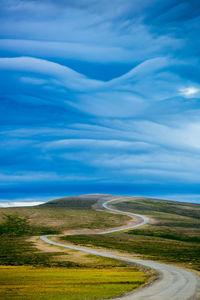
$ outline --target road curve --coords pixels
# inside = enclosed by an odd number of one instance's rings
[[[138,214],[128,212],[124,212],[110,207],[107,205],[117,200],[120,200],[121,198],[113,198],[107,201],[102,204],[102,207],[112,212],[125,215],[130,217],[135,221],[136,217],[137,219],[137,224],[134,224],[127,226],[126,225],[118,228],[106,230],[106,231],[98,233],[99,234],[103,234],[117,232],[123,230],[127,230],[139,227],[140,226],[147,224],[149,222],[149,218],[145,216]]]
[[[200,285],[200,278],[194,273],[184,269],[170,265],[165,264],[152,261],[129,258],[124,257],[120,255],[115,255],[104,252],[101,250],[95,250],[82,247],[69,245],[55,242],[49,239],[49,235],[45,235],[40,237],[43,241],[53,245],[70,249],[75,250],[82,251],[87,253],[120,260],[131,263],[135,263],[155,269],[159,274],[159,278],[151,284],[132,293],[128,295],[125,295],[119,298],[115,298],[115,300],[119,299],[130,300],[195,300],[199,299]],[[115,232],[123,230],[135,228],[143,225],[149,222],[148,217],[140,215],[127,212],[123,212],[108,206],[111,202],[121,199],[122,198],[113,198],[101,204],[104,208],[114,213],[118,213],[123,214],[129,216],[133,218],[137,217],[138,223],[134,225],[126,226],[113,229],[102,232],[97,234],[103,234]]]

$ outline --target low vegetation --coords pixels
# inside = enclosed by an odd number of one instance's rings
[[[117,207],[121,207],[122,211],[124,209],[141,211],[150,212],[159,212],[178,215],[183,216],[195,218],[199,219],[200,209],[199,204],[195,204],[186,202],[181,202],[164,200],[160,200],[148,198],[139,198],[135,197],[137,198],[132,198],[132,200],[127,200],[122,202],[118,202],[116,205]]]
[[[14,214],[4,215],[4,219],[0,226],[0,265],[23,265],[46,266],[52,266],[54,265],[59,266],[59,262],[54,262],[53,257],[55,256],[52,254],[50,255],[46,253],[39,251],[34,247],[33,243],[26,241],[27,237],[31,235],[40,234],[51,234],[57,232],[47,228],[35,225],[31,225],[26,217],[22,217]],[[65,262],[65,266],[76,266],[75,264],[71,263]]]
[[[38,206],[41,207],[58,208],[62,207],[80,210],[84,210],[91,209],[94,204],[98,201],[99,196],[92,196],[86,195],[88,196],[74,196],[56,199],[45,203]]]
[[[16,214],[7,214],[3,216],[3,221],[0,225],[0,236],[3,235],[14,236],[33,235],[37,235],[54,234],[59,233],[59,231],[55,229],[43,226],[41,226],[30,224],[29,218],[24,216],[20,216]]]
[[[45,254],[45,251],[41,251],[36,247],[35,243],[30,241],[30,236],[46,234],[54,234],[58,232],[52,230],[47,227],[38,226],[30,224],[29,220],[25,217],[21,217],[17,215],[11,215],[5,215],[4,220],[0,225],[0,265],[27,265],[49,267],[66,267],[70,268],[73,267],[84,268],[91,267],[96,268],[116,266],[125,266],[115,260],[102,258],[99,262],[92,263],[93,259],[93,255],[88,264],[80,261],[79,262],[68,259],[68,253],[61,251],[57,251],[57,246],[54,253],[54,250]]]
[[[37,300],[80,300],[109,299],[131,291],[146,282],[147,278],[143,272],[137,271],[133,268],[97,269],[80,269],[74,268],[70,269],[62,268],[43,268],[21,267],[0,267],[0,298],[6,300],[10,299]]]
[[[175,233],[174,232],[170,230],[163,231],[157,230],[159,231],[151,231],[150,229],[148,230],[132,230],[127,233],[130,234],[144,236],[149,236],[163,238],[173,240],[188,242],[191,242],[200,243],[200,237],[198,236],[187,236]]]
[[[153,278],[155,274],[150,274],[147,270],[141,271],[122,262],[107,258],[99,257],[57,247],[50,245],[44,245],[36,236],[44,234],[54,234],[61,233],[67,230],[88,229],[102,229],[122,225],[128,221],[128,217],[91,209],[95,199],[89,199],[83,209],[83,199],[77,199],[76,203],[69,199],[63,199],[62,205],[57,199],[53,204],[34,207],[0,209],[0,275],[0,298],[7,299],[50,299],[73,299],[77,300],[108,299],[130,291]],[[200,206],[193,204],[147,199],[130,198],[122,202],[115,203],[115,207],[121,210],[130,211],[150,216],[151,223],[138,229],[105,235],[70,235],[62,237],[62,240],[78,244],[113,249],[139,255],[144,258],[182,265],[200,271],[200,260],[199,256],[200,246]]]
[[[117,249],[121,251],[128,252],[134,254],[140,254],[143,258],[155,260],[158,260],[169,263],[182,263],[189,267],[200,271],[199,249],[200,251],[199,244],[195,243],[185,242],[146,236],[130,235],[126,233],[119,233],[121,234],[99,235],[83,235],[69,236],[63,237],[64,240],[75,244],[82,245],[86,245],[111,249]]]
[[[37,246],[38,242],[31,241],[32,237],[47,234],[55,234],[60,233],[63,229],[88,228],[105,228],[115,226],[119,223],[123,224],[128,219],[123,216],[112,215],[108,213],[94,211],[89,208],[82,210],[79,208],[72,209],[67,207],[57,207],[53,208],[45,207],[34,207],[30,208],[9,208],[0,210],[0,245],[0,299],[45,299],[70,299],[108,299],[128,292],[136,288],[149,280],[152,275],[146,272],[142,272],[135,268],[128,266],[123,262],[112,259],[85,254],[75,253],[71,250],[65,250],[55,247],[50,251],[45,248],[41,251]]]
[[[176,240],[181,239],[181,238],[192,242],[192,238],[194,238],[193,242],[197,242],[199,240],[200,232],[200,205],[196,204],[179,202],[171,201],[158,200],[154,199],[143,199],[135,198],[137,199],[122,202],[116,204],[116,207],[121,210],[135,212],[140,214],[147,215],[153,220],[144,229],[155,233],[160,232],[173,235],[177,237]]]
[[[81,229],[85,228],[94,229],[102,229],[122,225],[130,219],[126,216],[114,215],[107,212],[100,211],[96,211],[91,209],[85,209],[83,210],[79,209],[75,209],[64,207],[57,207],[53,208],[45,207],[23,207],[19,208],[0,208],[0,222],[3,222],[5,215],[9,215],[14,214],[20,217],[24,217],[28,218],[31,225],[33,226],[37,225],[43,227],[41,228],[47,227],[56,233],[68,230],[75,229]],[[37,233],[34,234],[37,235]]]
[[[28,241],[27,238],[35,232],[39,234],[46,233],[47,228],[43,229],[42,227],[32,226],[25,217],[20,217],[16,215],[6,215],[1,225],[0,244],[1,242],[0,253],[0,299],[32,299],[43,300],[47,299],[72,300],[111,298],[130,291],[138,287],[149,279],[144,273],[134,268],[127,268],[127,265],[122,262],[107,258],[102,258],[90,255],[86,255],[77,261],[69,252],[58,251],[44,252],[38,250],[33,242]]]
[[[177,263],[196,270],[200,270],[200,243],[200,209],[199,205],[184,203],[151,199],[134,198],[121,202],[116,203],[114,206],[121,210],[135,212],[140,214],[147,215],[151,218],[150,224],[144,226],[140,229],[131,230],[128,232],[123,232],[107,235],[86,235],[88,236],[80,235],[62,237],[63,239],[76,244],[87,245],[112,249],[116,249],[135,254],[139,254],[144,258],[166,262]]]

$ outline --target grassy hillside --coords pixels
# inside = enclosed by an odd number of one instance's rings
[[[150,221],[150,225],[147,226],[148,230],[156,231],[173,232],[176,234],[184,235],[187,237],[197,236],[196,237],[200,236],[200,205],[196,204],[180,202],[151,199],[143,198],[135,198],[135,199],[123,201],[123,202],[115,204],[116,207],[121,210],[133,212],[149,216],[149,217],[154,219],[154,221]]]
[[[73,209],[90,209],[96,204],[103,201],[109,200],[111,196],[106,194],[90,194],[86,195],[79,195],[61,198],[46,202],[38,206],[41,207],[47,207],[56,208],[61,207],[61,208],[65,207]],[[97,206],[101,208],[101,205],[97,205]]]
[[[99,199],[99,195],[84,195],[80,196],[68,197],[51,201],[35,207],[4,208],[0,208],[0,223],[2,222],[4,215],[11,214],[15,214],[21,217],[25,217],[29,219],[31,225],[35,225],[49,228],[50,231],[55,231],[55,233],[62,232],[63,230],[87,228],[92,229],[102,229],[122,225],[130,219],[126,216],[114,215],[104,211],[96,211],[92,209],[92,205],[96,203]],[[108,196],[104,195],[103,197],[105,200]]]
[[[149,216],[151,219],[150,223],[140,228],[126,232],[122,232],[118,233],[100,236],[96,235],[86,235],[67,236],[62,239],[78,244],[85,245],[93,245],[99,247],[105,247],[111,249],[118,249],[122,251],[139,254],[141,257],[166,262],[177,263],[196,270],[200,270],[200,242],[199,238],[200,234],[200,205],[176,202],[142,198],[134,198],[125,201],[116,203],[115,207],[121,210],[134,212]]]
[[[104,228],[116,226],[119,224],[123,224],[129,219],[124,216],[114,215],[109,213],[97,211],[88,208],[80,209],[80,207],[77,209],[70,207],[72,201],[76,201],[77,197],[70,197],[56,200],[58,207],[47,207],[43,206],[31,207],[9,208],[4,208],[0,209],[0,241],[1,245],[0,250],[0,265],[24,265],[59,266],[76,266],[78,267],[86,265],[79,263],[73,264],[73,260],[70,261],[58,259],[59,253],[52,253],[47,255],[43,252],[39,251],[30,240],[29,237],[47,234],[57,234],[67,230],[87,228],[92,229]],[[79,196],[77,201],[80,201],[87,206],[90,201],[93,203],[97,201],[98,197],[96,196]],[[67,202],[68,207],[63,206]],[[58,206],[62,203],[61,207]]]
[[[123,262],[108,258],[104,258],[46,244],[37,237],[33,237],[36,235],[59,233],[65,230],[83,228],[104,228],[116,226],[122,224],[128,220],[125,216],[113,215],[106,212],[95,211],[90,208],[98,199],[83,199],[73,200],[71,196],[70,199],[64,199],[55,200],[56,204],[45,205],[36,207],[10,208],[4,208],[0,209],[0,287],[0,298],[5,299],[64,299],[83,299],[87,300],[112,298],[127,292],[150,280],[155,274],[139,270],[129,266]],[[83,210],[80,205],[84,206]]]
[[[32,225],[43,226],[47,227],[53,231],[53,230],[61,232],[64,230],[75,229],[87,228],[92,229],[101,229],[118,226],[118,224],[122,225],[130,219],[125,216],[115,215],[102,211],[102,212],[89,209],[80,210],[68,208],[50,208],[42,207],[44,208],[36,207],[28,207],[26,208],[4,208],[0,209],[0,222],[2,222],[4,215],[11,214],[15,214],[19,216],[23,216],[27,217]]]
[[[79,209],[83,209],[83,210],[87,209],[91,209],[94,204],[98,201],[99,197],[99,195],[76,195],[78,196],[73,196],[69,197],[61,198],[46,202],[46,203],[39,205],[39,207],[43,207],[60,208],[66,207],[65,208]],[[108,197],[105,194],[104,198]]]

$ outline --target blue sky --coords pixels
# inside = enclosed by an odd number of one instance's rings
[[[148,195],[175,194],[190,195],[191,199],[200,193],[200,73],[199,46],[200,24],[200,1],[121,0],[110,1],[84,0],[31,0],[1,0],[0,21],[0,96],[1,104],[0,115],[1,137],[0,160],[0,199],[39,199],[61,195],[88,193],[144,194]]]

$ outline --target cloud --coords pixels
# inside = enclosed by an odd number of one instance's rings
[[[13,201],[8,202],[0,203],[0,207],[2,208],[11,207],[20,207],[31,206],[35,206],[45,203],[43,202],[34,202],[36,201],[30,202],[24,202],[26,201],[20,202],[16,202],[12,200]],[[0,201],[2,201],[1,198]]]
[[[68,175],[58,174],[55,172],[35,172],[28,171],[24,172],[16,172],[16,174],[8,174],[2,173],[0,174],[0,178],[1,182],[0,185],[5,185],[13,184],[11,183],[17,184],[21,182],[25,183],[28,182],[64,182],[77,181],[75,180],[82,181],[87,181],[92,179],[95,180],[95,177],[81,175],[75,174]]]
[[[77,192],[80,186],[88,186],[88,192],[99,184],[112,184],[116,187],[123,185],[135,187],[142,184],[144,189],[149,186],[156,191],[161,185],[166,187],[198,189],[200,164],[199,123],[200,111],[199,76],[200,72],[199,55],[199,1],[188,2],[171,0],[166,3],[156,0],[134,1],[130,0],[102,1],[90,0],[78,1],[60,0],[56,1],[46,0],[39,1],[3,0],[1,4],[0,75],[0,105],[1,145],[0,154],[1,168],[0,173],[2,198],[9,199],[10,192],[15,195],[13,202],[21,202],[20,197],[31,191],[35,194],[49,190],[55,194],[60,191],[64,194],[74,185]]]
[[[33,56],[58,61],[69,60],[88,61],[94,63],[113,63],[130,64],[130,67],[147,59],[165,55],[170,51],[181,47],[182,41],[167,33],[162,35],[155,34],[151,27],[143,22],[144,17],[146,13],[145,8],[148,8],[150,12],[154,10],[153,3],[148,1],[144,1],[138,5],[138,2],[129,1],[115,1],[113,11],[113,3],[109,4],[105,0],[100,3],[96,1],[88,1],[78,5],[70,2],[56,1],[28,1],[26,2],[17,0],[15,1],[3,1],[2,5],[3,19],[1,23],[3,34],[0,44],[0,51],[4,57],[7,52],[12,56]]]
[[[20,72],[38,74],[47,78],[50,76],[52,79],[52,81],[50,80],[54,85],[59,84],[72,89],[78,90],[80,86],[83,91],[85,88],[99,86],[100,82],[93,80],[88,79],[84,76],[67,67],[48,61],[40,59],[29,57],[18,57],[14,58],[0,58],[0,69],[3,70],[17,71]],[[57,83],[56,78],[58,81]]]
[[[45,151],[53,151],[54,155],[56,150],[63,152],[63,151],[72,149],[76,149],[76,151],[81,151],[85,150],[88,151],[94,149],[98,152],[103,151],[107,149],[114,149],[115,151],[120,150],[132,151],[133,152],[138,151],[142,151],[153,147],[147,143],[134,141],[128,140],[130,141],[124,140],[117,140],[111,139],[107,140],[97,139],[72,139],[68,138],[68,139],[52,141],[51,142],[43,143],[38,147],[42,147]]]
[[[51,104],[57,104],[63,106],[71,106],[71,107],[92,115],[110,117],[129,117],[139,115],[144,115],[152,102],[160,101],[176,94],[176,86],[177,82],[182,83],[182,79],[168,71],[173,62],[169,59],[164,57],[152,59],[146,61],[140,64],[127,73],[107,82],[90,79],[83,75],[65,66],[45,60],[28,57],[20,57],[16,58],[0,58],[0,71],[5,72],[10,71],[7,79],[13,82],[13,94],[15,86],[17,95],[21,94],[20,99],[26,98],[33,102],[38,99],[40,103],[47,101]],[[20,83],[16,86],[16,72],[18,73]],[[24,98],[22,93],[26,93]]]
[[[127,141],[111,140],[106,140],[88,139],[67,139],[63,140],[59,140],[51,142],[48,142],[45,146],[45,148],[50,149],[58,149],[72,148],[77,146],[80,147],[78,146],[84,147],[82,146],[103,147],[119,147],[121,148],[126,147],[131,145],[131,143]]]
[[[67,59],[76,59],[85,61],[96,62],[110,63],[117,62],[120,60],[127,63],[132,62],[134,56],[132,51],[128,49],[118,46],[110,46],[87,44],[75,42],[54,42],[48,41],[26,40],[2,39],[0,42],[0,52],[9,52],[15,55],[36,56],[45,58],[47,57],[52,60],[56,58]]]
[[[199,89],[195,87],[186,87],[188,88],[183,88],[179,89],[180,96],[181,95],[183,95],[185,97],[190,97],[188,98],[192,97],[199,92]]]

